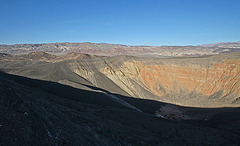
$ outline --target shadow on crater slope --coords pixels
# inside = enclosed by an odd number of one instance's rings
[[[240,108],[205,108],[183,107],[175,105],[151,100],[139,99],[112,93],[103,89],[84,84],[81,85],[93,90],[90,91],[76,88],[55,82],[32,79],[20,76],[0,72],[0,144],[6,145],[19,144],[23,145],[28,144],[40,145],[45,144],[61,144],[74,145],[78,144],[85,145],[115,145],[119,144],[150,145],[219,145],[235,144],[236,145],[240,143]],[[178,116],[179,113],[187,118],[169,118],[166,116]],[[157,117],[155,113],[162,114],[168,114],[163,118]]]

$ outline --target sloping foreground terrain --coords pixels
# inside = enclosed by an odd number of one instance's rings
[[[88,91],[79,89],[53,82],[39,80],[1,73],[0,76],[0,133],[0,143],[3,145],[44,145],[48,144],[75,145],[127,145],[131,144],[136,145],[224,145],[232,144],[237,146],[240,142],[240,108],[216,108],[212,109],[202,108],[187,108],[149,100],[132,98],[119,95],[113,95],[122,100],[132,104],[135,108],[127,106],[103,93],[95,91]],[[166,120],[155,116],[153,111],[161,107],[167,106],[173,106],[183,111],[190,116],[201,116],[205,119],[198,119],[175,121]],[[51,86],[51,88],[44,88],[44,86]]]
[[[1,71],[0,76],[0,143],[4,145],[9,144],[29,144],[40,145],[44,144],[89,145],[115,145],[119,144],[148,145],[225,145],[232,144],[237,146],[240,142],[240,125],[239,90],[239,53],[197,57],[156,59],[125,56],[102,57],[76,54],[69,54],[64,57],[52,55],[41,52],[18,56],[1,54],[0,67]]]

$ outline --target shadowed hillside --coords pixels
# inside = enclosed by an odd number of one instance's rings
[[[212,109],[190,108],[176,106],[149,100],[139,99],[118,95],[113,95],[141,110],[140,112],[127,107],[103,93],[78,89],[57,83],[32,79],[3,73],[0,73],[0,81],[1,108],[0,112],[1,136],[0,140],[2,145],[9,144],[63,144],[72,145],[76,144],[93,145],[112,145],[114,144],[155,145],[159,144],[164,145],[192,145],[196,144],[199,145],[214,144],[219,145],[234,144],[238,144],[240,138],[239,127],[240,113],[239,108],[224,108]],[[153,111],[154,108],[166,107],[167,105],[176,107],[180,109],[189,116],[200,115],[205,116],[203,120],[201,116],[194,120],[183,120],[176,122],[169,121],[161,118],[156,117]],[[46,86],[52,86],[46,90]],[[94,88],[94,90],[103,90]]]

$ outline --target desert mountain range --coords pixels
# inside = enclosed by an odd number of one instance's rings
[[[27,44],[5,45],[0,45],[0,53],[15,54],[27,54],[31,52],[41,52],[41,51],[52,54],[66,54],[72,52],[87,54],[98,55],[123,55],[146,56],[150,56],[148,55],[155,56],[194,56],[207,55],[223,53],[227,53],[236,52],[240,51],[240,40],[239,42],[227,43],[223,43],[207,44],[199,46],[130,46],[117,44],[97,43],[91,43],[87,42],[83,43],[57,43],[35,44]]]

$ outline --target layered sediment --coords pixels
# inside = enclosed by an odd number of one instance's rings
[[[221,61],[216,61],[206,58],[197,60],[196,62],[188,62],[189,59],[186,59],[184,64],[179,63],[178,60],[181,62],[184,59],[176,59],[171,61],[166,60],[162,60],[157,62],[150,62],[152,63],[141,61],[130,61],[124,62],[120,68],[114,70],[113,68],[107,67],[102,68],[101,71],[104,74],[109,78],[116,84],[128,93],[133,96],[145,98],[143,92],[139,87],[139,86],[159,97],[164,100],[168,100],[171,102],[176,102],[179,104],[189,105],[193,105],[197,106],[200,102],[203,102],[202,106],[219,106],[219,104],[230,104],[235,103],[239,100],[240,92],[240,59],[228,59]],[[200,63],[205,60],[206,64]],[[212,103],[208,103],[209,100]]]

